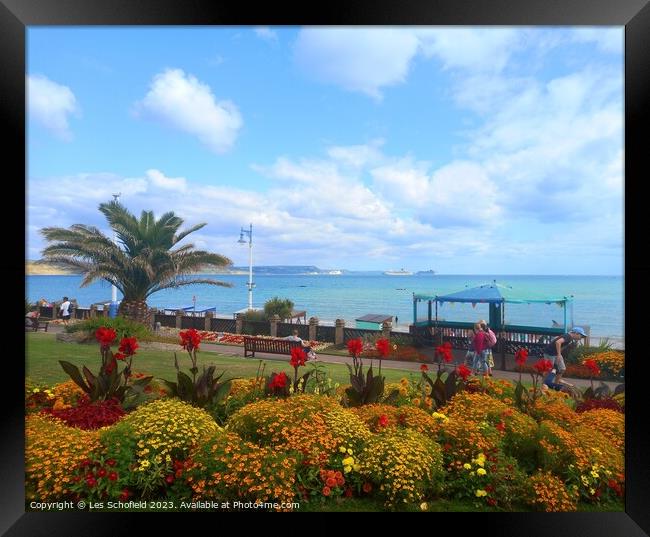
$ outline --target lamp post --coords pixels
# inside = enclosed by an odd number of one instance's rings
[[[251,310],[253,309],[252,295],[253,289],[255,285],[252,280],[252,224],[251,222],[249,229],[241,228],[240,234],[240,238],[237,242],[241,244],[245,244],[244,234],[248,234],[249,254],[249,280],[247,285],[248,287],[248,309]]]
[[[111,303],[109,309],[109,313],[110,317],[117,317],[117,288],[113,283],[112,285]],[[113,198],[116,203],[121,195],[121,192],[116,194],[112,194]],[[116,234],[115,230],[113,230],[113,242],[116,243],[117,241]]]

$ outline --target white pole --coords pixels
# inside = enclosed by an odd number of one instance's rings
[[[252,223],[250,224],[249,239],[249,281],[248,285],[249,289],[248,298],[248,310],[252,310],[253,305],[252,294],[253,285],[252,280]]]
[[[111,299],[113,304],[117,302],[117,290],[116,286],[112,283],[112,292]],[[114,200],[116,202],[119,200],[117,199],[121,196],[121,192],[117,194],[113,194]],[[117,244],[116,237],[116,233],[114,229],[113,231],[113,241],[116,245]]]

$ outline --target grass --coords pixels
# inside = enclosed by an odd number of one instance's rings
[[[54,333],[26,333],[26,376],[35,382],[50,385],[65,381],[68,377],[59,364],[58,360],[65,360],[79,366],[85,365],[94,372],[100,364],[99,346],[95,343],[88,344],[70,343],[57,341]],[[238,377],[242,378],[255,377],[260,361],[256,358],[243,358],[243,347],[241,357],[234,357],[212,352],[198,352],[199,367],[215,365],[218,372],[226,370],[228,377]],[[175,380],[174,351],[145,349],[140,348],[133,360],[133,368],[135,372],[141,372],[169,380]],[[345,364],[327,364],[320,362],[321,366],[334,381],[342,384],[349,383],[349,373]],[[284,371],[293,378],[293,368],[289,366],[289,357],[285,356],[280,360],[266,360],[265,374]],[[381,369],[388,382],[398,382],[403,377],[419,378],[419,372],[393,369]],[[177,355],[181,369],[189,369],[191,362],[186,352],[179,345]]]

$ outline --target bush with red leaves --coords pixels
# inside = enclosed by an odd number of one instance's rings
[[[119,401],[115,399],[90,403],[88,397],[84,396],[79,402],[77,406],[64,409],[44,409],[42,412],[53,416],[61,420],[70,426],[86,430],[97,429],[102,427],[111,425],[119,420],[126,414],[120,405]]]
[[[598,399],[593,398],[585,400],[577,405],[575,411],[579,413],[595,409],[608,409],[616,411],[623,413],[624,411],[620,404],[615,400],[610,398]]]

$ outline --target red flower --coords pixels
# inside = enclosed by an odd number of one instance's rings
[[[372,490],[372,484],[369,482],[364,482],[362,489],[365,493],[370,493]]]
[[[125,487],[119,497],[119,500],[124,501],[128,500],[129,496],[131,496],[132,493],[126,488]]]
[[[278,389],[282,389],[286,387],[288,379],[286,373],[282,372],[279,374],[275,374],[272,379],[268,387],[273,390]]]
[[[93,488],[97,483],[96,479],[93,477],[87,477],[86,479],[86,483],[87,483],[89,487]]]
[[[153,390],[153,388],[149,385],[148,385],[143,389],[144,393],[151,393]]]
[[[382,414],[378,419],[378,425],[381,427],[387,427],[388,425],[388,417],[384,414]]]
[[[331,490],[329,487],[325,486],[322,490],[322,494],[327,497],[328,496],[331,494]]]
[[[97,473],[97,476],[101,478],[102,477],[106,476],[107,473],[106,469],[102,468],[100,468]]]
[[[126,356],[126,355],[120,352],[114,354],[114,358],[117,360],[125,360]]]
[[[336,478],[330,477],[328,478],[327,478],[325,483],[327,487],[334,488],[337,484]]]
[[[112,467],[113,466],[117,463],[116,462],[114,459],[108,459],[106,462],[107,465]]]
[[[583,362],[584,366],[589,369],[590,374],[595,377],[599,376],[601,372],[599,367],[595,360],[593,359],[588,359]]]
[[[355,339],[348,340],[347,345],[348,351],[351,356],[358,357],[362,353],[363,349],[363,341],[359,338]]]
[[[516,363],[520,366],[524,365],[528,357],[528,353],[527,349],[520,349],[516,352],[515,357],[515,359]]]
[[[295,368],[305,365],[306,355],[303,349],[299,347],[294,347],[291,351],[291,356],[290,365]]]
[[[442,345],[436,347],[435,352],[437,356],[439,356],[447,363],[451,362],[453,358],[451,344],[448,342],[446,342]]]
[[[82,460],[81,465],[81,467],[85,467],[90,466],[91,462],[90,459],[86,458],[87,459]]]
[[[470,376],[471,374],[471,369],[466,366],[462,364],[457,367],[457,374],[461,377],[463,381],[466,381],[469,375]]]
[[[108,475],[108,479],[111,481],[116,481],[118,477],[118,474],[115,472],[110,472]]]
[[[495,506],[496,504],[496,500],[493,498],[487,498],[487,503],[491,506]]]
[[[105,327],[101,327],[96,330],[95,336],[98,341],[103,348],[108,347],[112,344],[115,339],[117,335],[115,330],[110,328]]]
[[[131,356],[135,354],[136,350],[139,346],[135,337],[125,338],[127,337],[121,339],[119,347],[119,351],[127,356]]]
[[[195,329],[187,329],[189,330],[181,331],[179,334],[181,340],[180,345],[189,352],[193,350],[199,350],[199,345],[202,339],[200,333]]]
[[[353,493],[352,489],[351,487],[347,487],[345,490],[344,495],[347,499],[348,498],[352,497]]]
[[[422,364],[420,367],[420,369],[423,373],[424,372],[428,371],[429,368],[428,367],[426,364]]]
[[[503,422],[499,422],[496,426],[496,429],[502,432],[506,431],[505,430],[505,424]]]
[[[166,483],[171,485],[174,481],[174,479],[175,479],[173,475],[167,475],[165,479]]]
[[[385,338],[381,338],[376,341],[376,348],[379,353],[380,357],[387,357],[390,353],[390,344],[389,340]]]
[[[543,375],[550,371],[553,367],[553,363],[549,360],[545,359],[541,359],[532,366],[536,372]]]

